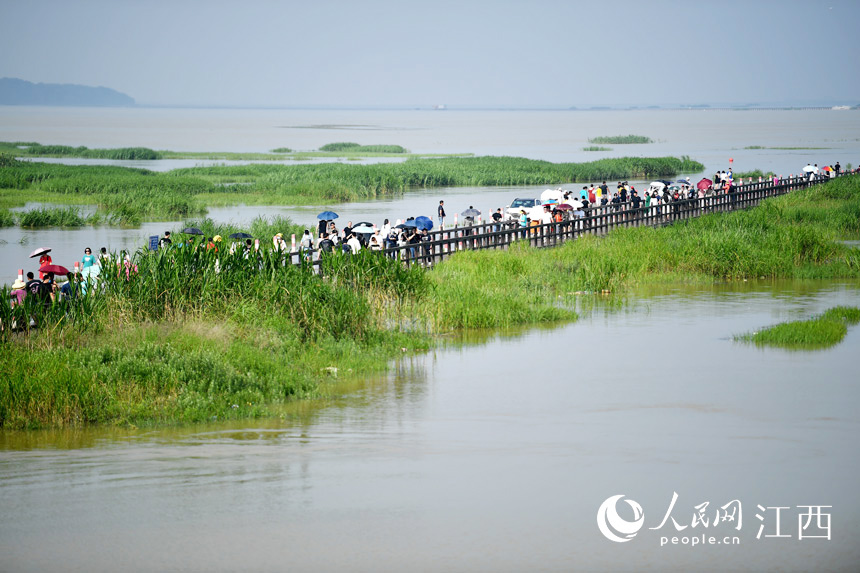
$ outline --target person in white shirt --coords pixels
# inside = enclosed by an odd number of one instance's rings
[[[547,224],[552,223],[552,215],[549,206],[544,206],[543,212],[541,216],[541,224]]]
[[[359,241],[354,234],[351,233],[345,244],[349,245],[352,253],[358,253],[361,249],[361,245]]]

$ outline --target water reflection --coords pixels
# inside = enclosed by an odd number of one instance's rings
[[[0,435],[0,556],[10,569],[283,569],[400,571],[407,570],[669,570],[795,570],[853,570],[860,556],[852,540],[860,530],[860,499],[855,484],[858,470],[856,356],[860,335],[855,327],[835,349],[803,355],[733,343],[730,336],[796,314],[817,313],[837,304],[860,305],[859,281],[789,281],[640,289],[621,304],[605,297],[577,298],[580,321],[557,327],[459,335],[432,353],[405,356],[385,375],[346,389],[349,395],[286,411],[277,419],[151,430],[104,429]],[[637,539],[621,545],[606,541],[596,529],[595,510],[607,496],[623,493],[643,504],[647,528],[657,526],[674,492],[679,494],[677,521],[689,524],[693,504],[741,499],[745,513],[740,546],[660,548],[658,531],[643,530]],[[796,515],[784,523],[793,540],[756,540],[758,505],[833,505],[833,541],[797,540]]]

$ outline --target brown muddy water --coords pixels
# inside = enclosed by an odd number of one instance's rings
[[[808,317],[838,304],[860,305],[860,282],[824,281],[742,284],[640,291],[623,300],[581,298],[582,320],[555,328],[451,337],[439,350],[395,362],[389,374],[352,391],[344,398],[284,412],[280,419],[178,428],[135,430],[101,428],[51,432],[0,433],[0,571],[236,571],[570,571],[574,570],[675,571],[856,571],[860,558],[860,498],[856,486],[860,463],[857,363],[860,327],[851,327],[844,342],[829,350],[805,352],[764,349],[733,341],[731,336],[781,321]],[[642,506],[642,525],[634,538],[622,543],[610,541],[598,528],[598,509],[608,498],[621,494]],[[735,501],[738,521],[713,521],[721,507]],[[636,516],[621,502],[617,514],[629,523]],[[708,527],[692,518],[704,501]],[[816,507],[822,518],[805,519],[806,506]],[[675,492],[678,499],[661,527]]]

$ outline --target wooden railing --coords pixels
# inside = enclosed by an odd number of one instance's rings
[[[401,260],[407,265],[418,264],[429,267],[459,251],[483,249],[506,249],[515,242],[524,241],[535,247],[548,247],[558,245],[586,234],[603,235],[616,228],[665,225],[710,213],[725,212],[748,208],[756,205],[764,199],[822,183],[822,178],[812,181],[803,175],[785,179],[738,183],[732,193],[719,192],[709,196],[660,203],[654,206],[634,208],[631,202],[596,207],[585,210],[583,217],[574,217],[571,210],[564,221],[521,227],[516,220],[457,226],[433,231],[422,237],[421,242],[381,250],[381,254]],[[301,255],[319,270],[322,257],[341,255],[322,253],[315,249],[301,253],[293,250],[291,259],[297,265]]]

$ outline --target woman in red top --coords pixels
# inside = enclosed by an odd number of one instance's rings
[[[49,254],[45,253],[40,257],[39,261],[39,265],[40,269],[43,265],[52,264],[52,259]],[[39,270],[39,275],[40,279],[44,278],[45,273]]]

